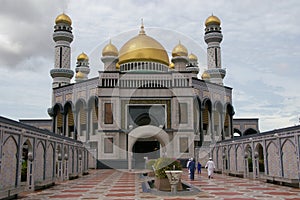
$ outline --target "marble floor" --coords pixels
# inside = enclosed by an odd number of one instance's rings
[[[66,200],[70,199],[89,200],[101,199],[102,200],[114,199],[131,200],[147,199],[156,200],[181,200],[211,199],[234,200],[253,200],[257,199],[264,200],[268,199],[289,200],[300,200],[300,189],[266,183],[257,180],[238,178],[219,174],[215,174],[213,179],[208,179],[206,170],[203,170],[201,175],[196,174],[194,182],[189,180],[187,171],[185,169],[181,179],[201,190],[198,194],[189,196],[160,196],[150,193],[144,193],[141,184],[144,180],[139,173],[129,173],[126,171],[114,170],[110,170],[91,170],[90,174],[77,179],[58,183],[54,186],[44,190],[31,192],[25,192],[19,195],[18,199],[31,200],[54,199],[62,199]]]

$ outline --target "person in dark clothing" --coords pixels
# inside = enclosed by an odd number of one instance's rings
[[[202,166],[200,162],[197,163],[197,168],[198,174],[201,174],[201,168]]]
[[[190,180],[194,180],[194,175],[196,167],[196,165],[194,159],[191,159],[191,163],[190,161],[189,166],[188,168],[190,172]]]

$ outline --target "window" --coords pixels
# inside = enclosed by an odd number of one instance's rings
[[[183,137],[179,138],[179,147],[180,153],[189,153],[189,152],[188,137]]]
[[[104,111],[105,115],[104,122],[106,124],[113,124],[113,116],[112,107],[112,103],[105,103],[104,107]]]
[[[187,107],[187,103],[179,103],[179,123],[184,124],[188,123],[188,116]]]
[[[111,137],[107,138],[104,138],[104,153],[113,153],[113,138]]]

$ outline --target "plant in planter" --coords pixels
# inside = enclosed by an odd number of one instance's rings
[[[169,181],[165,172],[167,170],[181,170],[182,168],[180,161],[177,160],[173,158],[168,158],[164,157],[162,158],[158,158],[154,164],[155,172],[155,187],[160,190],[169,191],[171,190],[171,187]],[[182,185],[180,180],[177,187],[177,190],[182,190]]]
[[[150,177],[154,177],[155,173],[153,169],[153,167],[156,161],[156,159],[151,159],[147,161],[146,165],[146,169],[149,170],[148,175]]]

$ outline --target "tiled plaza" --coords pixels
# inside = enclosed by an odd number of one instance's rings
[[[129,173],[125,171],[111,170],[92,170],[90,174],[78,179],[62,182],[48,189],[37,191],[30,193],[23,193],[19,195],[19,199],[37,200],[46,199],[73,199],[88,200],[99,199],[103,200],[108,199],[114,199],[131,200],[135,199],[172,200],[180,200],[213,199],[236,200],[268,199],[293,200],[300,200],[300,189],[276,185],[265,183],[260,181],[226,176],[225,175],[215,174],[214,179],[208,179],[207,176],[206,170],[203,170],[201,175],[196,175],[195,181],[189,181],[188,176],[185,170],[182,179],[187,182],[199,188],[202,191],[196,195],[190,196],[157,196],[151,193],[144,193],[142,189],[142,182],[144,181],[138,173]]]

